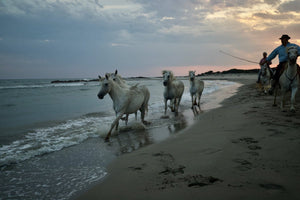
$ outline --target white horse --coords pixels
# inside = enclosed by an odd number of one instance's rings
[[[270,88],[271,80],[272,72],[271,72],[269,67],[267,63],[266,63],[262,65],[260,65],[261,69],[261,76],[260,81],[262,88],[263,91],[266,95],[269,88]]]
[[[192,103],[192,108],[194,112],[196,111],[194,107],[196,104],[201,112],[200,103],[200,99],[202,95],[202,93],[204,89],[204,82],[201,80],[195,78],[195,71],[189,71],[190,90],[190,92]]]
[[[144,119],[145,113],[148,108],[148,103],[150,96],[149,91],[145,93],[144,91],[137,87],[129,88],[122,88],[118,83],[114,82],[108,74],[106,74],[104,79],[99,76],[100,86],[100,90],[98,94],[98,99],[103,99],[106,94],[109,94],[113,102],[113,107],[116,114],[116,118],[113,122],[109,131],[105,139],[108,140],[114,127],[118,128],[119,121],[123,115],[134,113],[140,110],[141,114],[141,120],[145,125],[146,121]]]
[[[127,84],[125,80],[119,75],[117,70],[116,69],[114,73],[105,73],[112,78],[112,80],[119,84],[119,86],[124,88],[131,89],[129,88],[133,89],[133,88],[138,86],[138,84],[136,84],[132,86]],[[126,120],[125,121],[126,126],[128,123],[128,118],[129,114],[126,114],[125,118],[121,118],[122,120]],[[144,92],[146,93],[150,91],[144,86],[139,86],[142,90],[146,90]],[[137,112],[135,112],[135,120],[137,120]]]
[[[172,72],[170,71],[165,70],[162,72],[163,78],[163,84],[165,87],[163,95],[164,95],[165,110],[165,114],[166,116],[167,108],[167,101],[170,100],[170,107],[172,112],[175,112],[176,116],[178,112],[178,108],[181,100],[182,95],[184,91],[184,85],[182,81],[178,80],[176,80]]]
[[[297,92],[298,88],[299,81],[299,77],[297,73],[297,63],[296,63],[298,55],[298,51],[297,47],[292,46],[288,48],[287,49],[288,61],[286,67],[284,71],[281,75],[279,79],[279,83],[281,88],[281,103],[280,107],[282,111],[284,110],[285,98],[287,92],[291,90],[291,105],[290,110],[295,113],[295,109],[294,105],[295,101],[295,96]],[[274,101],[274,105],[276,105],[276,99],[278,88],[278,86],[275,91]]]

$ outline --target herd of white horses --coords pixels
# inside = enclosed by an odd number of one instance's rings
[[[142,123],[146,124],[150,123],[144,120],[145,114],[148,110],[148,104],[150,96],[150,92],[146,86],[137,84],[133,85],[128,85],[124,79],[119,75],[117,70],[113,73],[106,73],[104,77],[99,76],[100,86],[100,90],[97,96],[99,99],[103,99],[106,94],[110,94],[109,95],[113,102],[113,108],[116,114],[116,119],[112,123],[107,135],[106,136],[106,140],[108,140],[114,128],[118,129],[119,121],[120,119],[124,119],[127,125],[128,119],[128,115],[134,113],[137,119],[137,112],[140,111],[141,115],[141,119]],[[168,107],[177,115],[180,103],[184,90],[184,85],[182,81],[175,78],[174,74],[170,71],[165,70],[162,72],[163,78],[164,93],[163,91],[165,108],[164,113],[166,117]],[[196,79],[195,71],[189,71],[190,88],[190,92],[192,101],[192,108],[194,113],[198,113],[198,110],[201,111],[200,105],[200,101],[201,97],[204,87],[204,81]],[[170,102],[168,106],[167,101]]]
[[[148,110],[148,104],[150,97],[150,92],[146,86],[137,84],[135,85],[128,85],[124,79],[119,75],[117,70],[113,73],[106,73],[104,77],[99,76],[100,86],[100,90],[98,94],[98,99],[103,99],[106,94],[109,94],[113,102],[113,108],[116,114],[116,119],[113,121],[105,139],[109,140],[111,133],[114,128],[118,129],[119,121],[120,119],[124,119],[127,126],[128,119],[128,115],[134,113],[137,119],[137,112],[140,111],[142,123],[146,124],[150,123],[144,120],[145,114]],[[297,48],[288,48],[288,63],[279,80],[279,84],[281,89],[281,109],[284,110],[285,97],[288,91],[291,90],[291,105],[290,110],[295,113],[295,108],[294,106],[296,93],[298,89],[299,80],[299,76],[297,76],[297,66],[296,62],[298,55]],[[164,91],[163,94],[165,107],[164,112],[164,116],[166,117],[168,106],[177,116],[180,103],[184,90],[184,85],[182,81],[178,79],[176,79],[172,71],[166,70],[162,71]],[[189,71],[190,90],[191,100],[191,108],[196,115],[201,111],[200,101],[204,87],[204,82],[196,78],[195,71]],[[268,66],[264,64],[261,68],[261,84],[264,91],[266,93],[271,81],[271,72]],[[275,90],[274,100],[273,104],[276,105],[276,100],[279,86]],[[169,107],[167,104],[169,99]]]

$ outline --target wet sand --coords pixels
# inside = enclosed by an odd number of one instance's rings
[[[230,75],[219,77],[215,76],[210,79],[226,79],[244,84],[233,97],[225,100],[222,107],[200,114],[196,123],[184,130],[183,134],[177,134],[162,142],[145,147],[131,153],[122,155],[109,166],[107,177],[101,182],[79,196],[75,199],[216,199],[298,199],[300,187],[299,183],[300,177],[300,96],[299,91],[296,101],[296,113],[280,111],[279,107],[272,107],[273,97],[262,93],[257,88],[255,83],[257,75]]]

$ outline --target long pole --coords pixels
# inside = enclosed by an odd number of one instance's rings
[[[258,64],[260,63],[249,60],[239,57],[232,55],[221,50],[219,52],[224,54],[238,59],[241,60],[252,63],[257,64]]]

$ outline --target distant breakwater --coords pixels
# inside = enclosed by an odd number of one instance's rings
[[[50,82],[53,83],[69,83],[84,82],[95,82],[100,80],[98,79],[77,79],[75,80],[55,80]]]
[[[217,71],[218,72],[209,71],[196,75],[199,76],[215,75],[222,74],[239,74],[243,73],[250,74],[258,73],[259,71],[259,69],[245,69],[247,70],[241,69],[229,69],[231,70],[221,71],[223,72]],[[76,79],[74,80],[55,80],[50,82],[53,83],[68,83],[85,82],[96,82],[100,80],[98,79]],[[148,78],[150,77],[146,77],[141,76],[137,77],[133,77],[125,78],[126,79],[131,79]],[[157,78],[162,78],[160,77],[154,77]],[[185,77],[184,75],[183,77]]]

